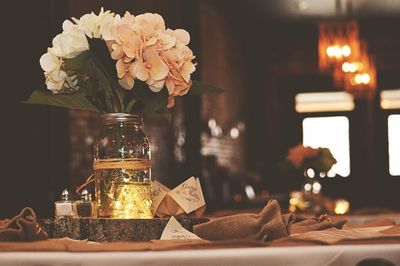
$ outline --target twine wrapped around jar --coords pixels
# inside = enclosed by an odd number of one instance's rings
[[[102,159],[94,160],[93,165],[93,170],[106,169],[113,169],[117,168],[126,169],[137,170],[146,169],[151,167],[151,160],[147,159],[133,158],[111,158],[109,159]],[[94,174],[91,174],[84,183],[78,186],[77,186],[75,190],[77,194],[80,194],[80,191],[85,187],[90,184],[94,181]]]
[[[114,169],[118,168],[125,169],[137,170],[146,169],[151,167],[151,162],[149,159],[133,158],[111,158],[109,159],[98,159],[94,160],[93,165],[93,170],[106,169]]]

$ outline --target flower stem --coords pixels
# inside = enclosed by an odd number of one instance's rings
[[[109,84],[109,88],[105,88],[105,95],[107,99],[109,96],[109,102],[111,102],[112,110],[112,112],[124,112],[125,108],[124,107],[123,98],[124,98],[119,91],[119,86],[114,81],[110,75],[107,70],[99,60],[93,55],[92,56],[94,62],[108,82]],[[116,105],[114,105],[115,101],[117,101]]]

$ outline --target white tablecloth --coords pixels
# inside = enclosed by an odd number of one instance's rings
[[[64,265],[70,266],[85,265],[99,266],[106,265],[116,265],[120,266],[131,265],[153,266],[164,265],[188,265],[192,266],[203,265],[227,265],[231,266],[240,265],[250,266],[257,265],[299,265],[310,266],[314,265],[318,266],[329,265],[356,265],[359,261],[369,258],[383,258],[390,261],[395,265],[400,265],[400,244],[388,244],[384,245],[349,245],[327,246],[291,247],[278,247],[227,249],[199,250],[167,251],[127,252],[67,253],[69,252],[20,252],[0,253],[0,265],[14,266],[37,265],[43,266]]]

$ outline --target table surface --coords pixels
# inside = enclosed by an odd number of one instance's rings
[[[360,225],[365,224],[371,222],[387,219],[391,220],[397,224],[400,224],[400,213],[391,213],[387,214],[368,214],[362,215],[364,214],[356,215],[342,215],[341,217],[347,220],[348,224],[355,225]]]
[[[240,265],[305,265],[309,266],[318,265],[356,265],[362,260],[375,258],[385,259],[393,263],[393,265],[400,265],[400,244],[366,244],[364,245],[344,245],[322,246],[276,247],[243,248],[190,250],[155,251],[113,252],[0,252],[0,266],[7,265],[7,266],[20,265],[39,265],[43,266],[56,265],[91,265],[95,266],[110,265],[118,265],[122,266],[127,265],[208,265],[227,265],[231,266]],[[375,220],[388,219],[393,219],[398,225],[400,222],[400,214],[369,215],[351,215],[346,217],[351,224],[361,224]]]
[[[118,265],[122,266],[129,265],[133,266],[138,265],[205,265],[209,266],[216,265],[227,265],[231,266],[240,265],[290,265],[309,266],[316,265],[320,266],[327,265],[355,265],[364,259],[379,258],[388,260],[395,265],[400,265],[400,244],[380,244],[374,245],[347,245],[325,246],[289,247],[273,247],[253,248],[200,250],[162,251],[120,252],[94,252],[90,253],[86,252],[79,253],[61,252],[6,252],[0,253],[0,265],[14,266],[15,265],[39,265],[43,266],[56,265],[87,265],[91,266],[114,265]]]

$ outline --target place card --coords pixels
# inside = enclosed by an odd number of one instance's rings
[[[152,184],[152,190],[153,202],[153,206],[154,210],[158,209],[159,208],[162,201],[167,194],[167,193],[171,190],[159,182],[157,181],[153,181]]]
[[[178,222],[174,216],[171,216],[165,228],[164,229],[162,234],[160,240],[197,240],[202,239],[198,237],[198,236],[182,227],[182,225]]]
[[[205,212],[205,202],[199,179],[200,178],[192,177],[171,190],[159,182],[157,181],[152,182],[153,190],[153,201],[154,215],[158,217],[174,216],[176,217],[188,215],[192,217],[199,217]]]

